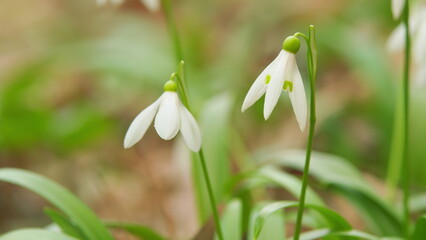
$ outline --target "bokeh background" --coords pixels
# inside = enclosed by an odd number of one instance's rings
[[[94,0],[65,1],[61,0],[2,0],[0,10],[0,122],[0,167],[17,167],[31,170],[49,177],[69,188],[87,203],[103,218],[138,222],[151,227],[174,239],[195,236],[199,228],[193,184],[204,184],[192,181],[191,158],[180,139],[167,142],[160,139],[152,128],[136,147],[124,151],[122,144],[127,128],[135,116],[162,93],[162,85],[177,68],[163,12],[149,12],[138,0],[127,0],[119,7],[97,7]],[[224,185],[229,176],[250,164],[249,153],[267,147],[290,149],[305,147],[307,133],[300,133],[287,96],[283,97],[269,120],[265,123],[262,115],[263,99],[242,115],[240,108],[244,97],[254,79],[277,54],[284,38],[298,31],[306,32],[309,23],[317,26],[319,57],[318,88],[318,126],[314,144],[316,150],[339,155],[358,166],[379,190],[383,188],[391,142],[396,93],[400,74],[401,55],[388,53],[385,47],[388,35],[396,25],[390,14],[390,1],[352,0],[283,1],[279,0],[219,0],[209,1],[175,0],[173,4],[176,22],[183,47],[189,92],[196,116],[202,126],[207,159],[216,187]],[[44,226],[50,223],[42,210],[46,203],[35,195],[11,185],[0,183],[0,232],[26,226]],[[414,165],[412,173],[413,187],[423,191],[426,183],[424,140],[426,136],[425,88],[412,88],[410,156]],[[363,227],[349,206],[330,196],[329,202],[344,211],[351,222]],[[306,78],[305,49],[303,46],[297,58],[302,74]],[[123,240],[132,238],[117,233]]]

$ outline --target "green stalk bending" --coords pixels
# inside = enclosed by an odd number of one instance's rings
[[[173,44],[175,53],[176,60],[179,64],[178,69],[178,73],[171,77],[175,76],[177,80],[178,88],[183,104],[191,111],[188,94],[186,90],[185,83],[185,73],[184,68],[183,55],[179,38],[177,30],[173,17],[172,5],[170,0],[162,0],[165,15],[168,27]],[[219,240],[224,240],[223,234],[220,222],[219,215],[215,198],[212,186],[208,172],[204,154],[202,148],[196,153],[201,162],[204,179],[206,184],[210,202],[213,214],[214,221],[216,226],[216,230]]]
[[[310,89],[310,117],[309,134],[307,146],[305,163],[303,172],[301,193],[300,193],[298,210],[294,236],[294,240],[298,240],[301,232],[303,215],[304,211],[305,205],[306,192],[308,184],[309,171],[311,156],[316,119],[315,87],[316,77],[316,52],[315,33],[315,29],[312,24],[309,28],[309,36],[307,37],[300,33],[296,33],[295,36],[303,36],[307,43],[308,48],[307,53],[308,57],[308,61]]]
[[[402,20],[405,28],[405,47],[404,60],[403,83],[403,112],[404,116],[403,127],[404,134],[403,140],[402,155],[404,160],[403,163],[402,183],[403,187],[403,202],[405,225],[405,232],[407,239],[409,235],[410,217],[409,201],[410,195],[410,164],[408,156],[409,116],[409,72],[410,60],[411,44],[409,24],[409,2],[410,1],[406,0],[405,3],[403,18]]]

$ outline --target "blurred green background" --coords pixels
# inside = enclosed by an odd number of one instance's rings
[[[142,222],[172,237],[192,236],[197,230],[196,208],[191,182],[188,153],[179,141],[163,142],[152,128],[135,148],[126,151],[122,147],[124,135],[133,118],[162,93],[162,85],[175,70],[176,64],[164,17],[161,12],[151,13],[137,0],[128,0],[120,7],[97,7],[95,1],[25,0],[3,0],[0,9],[0,150],[0,167],[18,167],[32,170],[52,178],[69,188],[94,208],[101,217]],[[239,113],[242,101],[251,84],[267,64],[277,55],[284,38],[298,31],[305,32],[310,23],[317,27],[319,58],[318,89],[318,126],[314,144],[314,149],[346,157],[382,186],[389,156],[397,84],[400,74],[401,56],[387,53],[384,46],[388,36],[396,24],[390,16],[390,1],[352,0],[287,1],[273,0],[221,0],[207,1],[175,0],[174,5],[176,22],[183,47],[187,72],[188,89],[197,119],[208,131],[204,132],[208,160],[216,183],[222,179],[221,174],[227,175],[240,170],[242,158],[246,153],[265,147],[304,148],[307,133],[300,134],[287,95],[283,98],[266,124],[262,117],[263,99],[243,114]],[[42,212],[43,201],[28,192],[0,183],[0,232],[23,226],[43,226],[49,222]],[[424,140],[426,136],[425,89],[412,89],[410,156],[414,165],[412,173],[415,186],[419,191],[426,185]],[[303,75],[306,79],[305,49],[301,49],[297,60]],[[228,164],[229,171],[220,172],[213,156]]]

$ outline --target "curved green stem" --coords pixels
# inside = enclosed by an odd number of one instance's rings
[[[402,176],[403,184],[403,204],[404,208],[405,230],[406,237],[408,238],[409,235],[410,217],[409,201],[410,195],[410,164],[408,156],[409,116],[409,74],[410,60],[411,44],[409,24],[409,2],[410,1],[406,0],[405,3],[403,18],[402,20],[405,28],[405,47],[404,60],[403,83],[403,112],[404,116],[403,127],[404,131],[403,138],[403,148],[402,155],[404,160],[403,163],[403,171]]]
[[[170,0],[162,0],[165,16],[170,34],[173,43],[176,61],[180,64],[178,64],[178,70],[176,74],[172,74],[171,78],[176,78],[178,86],[178,91],[181,97],[182,103],[191,111],[188,93],[186,89],[185,78],[185,73],[184,66],[183,55],[176,25],[175,24],[173,16],[172,4],[171,4]],[[219,240],[224,240],[223,234],[220,222],[219,213],[218,213],[216,201],[208,172],[204,154],[202,148],[196,153],[201,163],[204,179],[206,184],[210,202],[213,214],[214,221],[216,226],[216,230]]]
[[[316,110],[315,93],[316,71],[316,56],[315,33],[315,28],[311,25],[309,29],[309,36],[307,37],[302,34],[297,34],[304,37],[307,43],[308,48],[307,53],[308,57],[308,61],[310,89],[310,117],[309,134],[307,146],[305,163],[303,172],[301,193],[300,193],[298,210],[294,236],[294,240],[298,240],[301,232],[303,215],[304,210],[305,206],[306,192],[308,184],[309,171],[311,156],[316,119]]]

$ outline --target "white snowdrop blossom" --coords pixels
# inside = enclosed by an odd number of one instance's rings
[[[392,0],[391,5],[392,14],[394,18],[394,19],[398,19],[401,15],[404,8],[405,0]]]
[[[160,8],[160,0],[140,0],[142,4],[144,4],[147,9],[152,12],[158,11]],[[125,1],[123,0],[96,0],[97,5],[100,6],[104,6],[108,4],[110,4],[116,6],[120,5]]]
[[[410,34],[412,38],[412,50],[413,58],[415,66],[414,78],[416,79],[415,83],[421,85],[426,83],[426,75],[422,69],[425,64],[426,66],[426,4],[422,4],[413,7],[413,13],[410,17]],[[405,45],[405,28],[401,23],[391,34],[389,38],[387,43],[387,47],[388,51],[393,52],[399,52],[403,50]]]
[[[175,137],[180,130],[186,144],[191,151],[198,152],[201,147],[201,133],[197,122],[189,111],[181,102],[177,93],[177,83],[171,80],[164,85],[165,92],[153,103],[142,111],[132,122],[126,134],[124,141],[124,148],[130,148],[142,138],[153,121],[154,121],[154,126],[159,136],[165,140],[169,140]]]
[[[264,117],[266,121],[269,118],[273,110],[276,105],[283,90],[289,94],[290,100],[301,131],[305,129],[307,117],[307,103],[305,91],[302,79],[296,61],[296,54],[300,47],[300,42],[298,38],[290,35],[283,43],[282,49],[276,58],[264,70],[257,78],[249,90],[244,100],[241,111],[243,112],[251,106],[265,94],[264,111]]]

